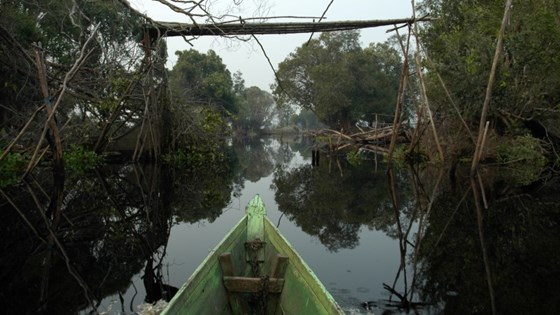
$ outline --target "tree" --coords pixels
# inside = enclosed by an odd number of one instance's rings
[[[165,93],[167,81],[163,73],[166,56],[158,39],[152,39],[149,49],[141,47],[138,41],[143,31],[144,18],[131,9],[125,1],[32,1],[1,1],[0,10],[0,71],[9,74],[0,78],[0,143],[8,144],[19,135],[17,146],[32,153],[37,140],[36,134],[42,134],[44,119],[43,113],[35,109],[44,103],[51,103],[58,126],[64,126],[64,131],[59,138],[61,144],[54,152],[62,151],[72,144],[103,152],[111,141],[122,137],[138,128],[137,149],[138,156],[156,156],[165,142],[160,126],[163,114],[167,106]],[[44,62],[46,85],[37,80],[37,71]]]
[[[346,31],[333,33],[324,33],[317,39],[312,40],[307,44],[301,46],[280,64],[278,70],[279,81],[273,87],[277,101],[280,105],[289,104],[313,111],[322,122],[334,127],[349,128],[352,122],[363,119],[372,120],[374,112],[390,116],[395,105],[398,88],[398,74],[402,66],[402,62],[397,51],[387,44],[370,45],[367,49],[362,49],[359,42],[359,31]]]
[[[284,127],[290,125],[295,114],[295,111],[292,105],[286,104],[281,105],[277,104],[278,119],[278,123],[279,127]]]
[[[223,63],[221,58],[211,49],[205,54],[191,49],[183,51],[177,51],[178,61],[170,73],[170,88],[175,98],[182,103],[192,105],[213,105],[221,107],[224,111],[232,113],[237,112],[236,101],[233,83],[230,72]]]
[[[253,86],[244,90],[240,97],[241,101],[240,104],[240,108],[236,122],[236,125],[243,130],[257,132],[262,129],[270,126],[275,115],[275,103],[271,94],[255,86]]]
[[[402,58],[399,52],[392,46],[386,42],[376,44],[372,43],[362,51],[362,55],[352,59],[351,64],[351,70],[355,77],[357,77],[352,94],[354,98],[353,104],[354,112],[352,116],[360,119],[371,122],[377,113],[379,121],[389,122],[392,121],[399,87],[399,79],[402,67]]]
[[[306,129],[304,130],[317,129],[324,128],[325,126],[321,124],[318,120],[317,116],[311,111],[306,109],[302,109],[298,114],[293,117],[293,122],[301,128]]]
[[[231,127],[227,122],[238,109],[238,97],[235,93],[231,75],[219,56],[210,49],[206,55],[193,49],[182,51],[177,51],[178,61],[169,74],[169,82],[173,115],[171,120],[173,156],[167,156],[168,160],[181,164],[186,164],[190,167],[198,167],[209,161],[220,160],[223,154],[221,148],[225,140],[224,136],[230,132]]]
[[[233,75],[233,87],[234,91],[237,96],[241,96],[241,95],[245,89],[245,80],[244,80],[241,72],[240,71],[236,71]]]
[[[549,69],[560,69],[560,61],[557,52],[560,48],[560,21],[557,17],[560,13],[557,1],[539,1],[521,0],[514,3],[504,39],[504,46],[498,66],[488,116],[491,130],[500,136],[520,136],[528,133],[557,145],[560,138],[560,130],[556,127],[560,114],[557,109],[560,102],[560,73]],[[440,111],[436,119],[449,132],[442,135],[450,143],[472,145],[466,134],[458,115],[441,86],[435,73],[442,77],[461,115],[473,131],[478,124],[494,53],[497,36],[504,11],[504,1],[465,1],[431,0],[423,2],[424,11],[435,19],[424,27],[421,37],[430,58],[428,80],[430,102]]]

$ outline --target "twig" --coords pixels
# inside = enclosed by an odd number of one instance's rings
[[[332,4],[333,4],[334,0],[331,0],[329,4],[327,6],[323,13],[317,22],[318,23],[320,23],[323,19],[325,15],[329,9]],[[305,45],[306,46],[308,46],[314,34],[312,31],[307,42]]]
[[[40,137],[32,157],[25,173],[23,177],[25,177],[33,170],[34,164],[34,159],[38,153],[40,147],[42,142],[45,137],[48,127],[53,118],[56,111],[61,102],[67,88],[68,83],[82,65],[85,60],[89,55],[91,51],[86,53],[86,48],[96,34],[99,28],[100,24],[97,24],[92,30],[91,34],[82,47],[81,51],[79,56],[71,68],[69,72],[67,72],[64,79],[62,83],[62,88],[55,103],[52,108],[52,110],[47,119],[43,128],[43,131]]]
[[[488,254],[487,254],[485,242],[483,230],[483,216],[482,211],[480,207],[480,203],[478,193],[477,185],[474,179],[475,178],[471,178],[471,187],[473,192],[474,200],[476,211],[478,232],[480,241],[481,249],[483,257],[483,262],[485,267],[487,284],[488,286],[491,304],[492,314],[497,314],[496,309],[494,293],[492,282],[492,275],[489,263]]]
[[[477,168],[476,172],[477,176],[476,176],[480,187],[480,191],[482,198],[483,204],[485,209],[489,209],[488,204],[486,196],[485,191],[484,185],[482,181],[482,177]]]
[[[405,289],[407,285],[406,262],[406,258],[407,244],[404,240],[403,230],[400,218],[400,213],[398,205],[398,201],[396,193],[396,181],[393,167],[389,166],[387,169],[387,174],[389,182],[389,187],[392,205],[393,210],[395,217],[397,229],[397,233],[399,240],[399,247],[400,261],[399,268],[396,275],[393,286],[395,286],[402,270],[404,274]]]
[[[35,110],[27,122],[24,126],[20,131],[19,133],[10,143],[4,150],[1,156],[0,157],[0,162],[4,159],[11,150],[11,149],[19,140],[35,118],[38,112],[39,112],[44,109],[45,105],[41,106]]]
[[[35,49],[35,54],[38,80],[41,92],[43,97],[47,114],[47,120],[44,127],[46,131],[48,123],[54,142],[50,142],[53,153],[53,168],[55,173],[60,174],[64,174],[64,166],[62,156],[62,146],[59,129],[55,120],[49,117],[54,117],[54,113],[51,102],[47,82],[47,75],[44,62],[44,58],[41,47]]]
[[[495,82],[496,72],[500,56],[501,56],[503,48],[503,40],[509,19],[512,4],[512,0],[506,0],[503,18],[499,32],[493,61],[490,73],[486,90],[486,93],[482,109],[479,126],[479,133],[474,156],[471,167],[471,176],[474,176],[474,172],[478,165],[478,161],[477,157],[479,156],[483,140],[483,134],[487,118],[486,120],[489,105],[492,94],[493,86]]]
[[[473,188],[469,187],[471,188],[467,189],[460,200],[455,208],[455,209],[449,218],[443,229],[432,248],[430,253],[428,257],[432,256],[434,251],[438,246],[445,233],[451,222],[457,213],[460,208],[460,207],[468,195],[470,191]]]
[[[278,85],[284,94],[288,96],[288,98],[292,98],[288,92],[287,91],[283,86],[282,81],[278,75],[278,74],[267,53],[265,49],[258,39],[254,34],[251,34],[252,38],[256,41],[268,62],[268,63],[274,74]]]
[[[49,238],[47,244],[50,245],[56,244],[57,247],[66,265],[68,271],[70,275],[74,277],[79,286],[83,289],[85,298],[91,306],[95,309],[95,305],[91,298],[93,295],[87,284],[71,264],[70,259],[66,251],[60,242],[53,229],[54,227],[56,230],[56,225],[48,223],[49,221],[41,207],[41,205],[37,197],[33,191],[31,186],[25,181],[28,190],[45,224],[46,228],[49,233]]]
[[[430,110],[427,94],[427,90],[425,85],[424,76],[422,75],[422,71],[420,59],[419,55],[420,53],[420,38],[417,24],[414,24],[413,30],[416,41],[417,50],[415,56],[416,70],[420,85],[420,95],[425,106],[431,126],[432,133],[434,138],[441,162],[445,161],[444,160],[444,154],[440,144],[438,134],[433,117],[431,109]],[[415,1],[412,1],[413,7],[413,14],[414,20],[416,16]]]
[[[400,300],[404,307],[405,306],[409,304],[409,303],[408,299],[404,296],[388,285],[384,283],[383,284],[383,288],[388,291],[393,295],[396,295]]]
[[[104,144],[107,137],[111,135],[109,128],[116,120],[119,116],[119,112],[124,105],[124,101],[130,96],[129,94],[133,86],[137,83],[136,80],[131,80],[122,94],[116,102],[117,105],[104,125],[96,142],[94,146],[93,151],[99,153]]]
[[[432,192],[431,196],[429,198],[427,207],[425,212],[421,212],[419,220],[418,229],[416,236],[416,245],[414,250],[413,261],[413,274],[411,288],[411,299],[412,299],[416,285],[417,264],[417,260],[420,254],[421,245],[425,235],[426,224],[428,224],[429,217],[432,210],[433,204],[435,202],[438,191],[443,178],[444,173],[444,169],[440,168],[438,177],[434,186]]]
[[[481,160],[484,149],[485,143],[487,138],[487,134],[489,126],[489,121],[486,121],[486,123],[483,130],[481,139],[479,139],[480,143],[477,143],[477,154],[474,158],[477,165],[478,165],[479,161]]]
[[[0,188],[0,194],[14,209],[19,214],[22,219],[28,226],[35,235],[42,243],[47,244],[46,240],[40,236],[38,232],[33,225],[21,210],[4,191]]]
[[[409,62],[408,60],[408,56],[410,44],[410,27],[409,32],[407,38],[406,46],[401,43],[400,38],[397,30],[397,35],[399,39],[399,43],[403,52],[404,57],[403,66],[399,82],[399,88],[396,105],[393,123],[393,132],[390,143],[388,155],[388,163],[391,164],[393,152],[396,144],[397,136],[397,131],[400,125],[400,120],[401,104],[405,94],[408,71]]]

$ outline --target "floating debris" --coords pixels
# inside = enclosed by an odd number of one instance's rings
[[[148,303],[141,304],[137,306],[138,308],[138,314],[141,315],[156,315],[160,314],[164,310],[168,303],[168,302],[162,299],[158,301],[154,304]]]

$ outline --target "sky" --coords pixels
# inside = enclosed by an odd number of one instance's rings
[[[266,58],[258,44],[253,40],[246,42],[210,36],[203,36],[192,42],[193,46],[184,41],[182,37],[172,37],[167,39],[168,51],[168,60],[167,67],[172,68],[176,61],[175,51],[193,49],[205,53],[210,49],[214,50],[222,59],[224,63],[232,74],[239,70],[243,75],[246,87],[256,86],[264,90],[271,91],[270,86],[274,81],[274,74]],[[217,15],[228,13],[236,17],[248,18],[258,16],[305,16],[320,17],[329,4],[331,0],[209,0],[211,13]],[[325,16],[325,21],[367,20],[407,18],[412,16],[412,0],[334,0]],[[311,34],[287,34],[283,35],[260,35],[256,37],[263,46],[275,69],[292,52],[308,40]],[[128,0],[134,8],[155,20],[188,23],[190,22],[186,16],[175,12],[155,0]],[[394,33],[385,33],[390,27],[361,29],[361,42],[364,47],[373,42],[383,42]],[[291,22],[311,22],[311,19],[298,19]],[[271,20],[275,22],[284,22],[289,20]],[[313,38],[317,38],[320,34],[315,34]]]

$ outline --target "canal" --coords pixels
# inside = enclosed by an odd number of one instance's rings
[[[63,213],[50,213],[49,174],[36,178],[23,185],[4,190],[1,198],[2,252],[0,275],[0,306],[9,314],[72,314],[77,313],[134,314],[151,303],[167,297],[180,287],[212,249],[244,214],[245,204],[258,193],[264,201],[270,218],[348,314],[367,314],[364,303],[376,314],[415,314],[491,314],[493,308],[507,314],[560,313],[560,295],[554,280],[558,278],[560,235],[557,179],[551,178],[534,183],[516,183],[514,170],[502,172],[491,170],[484,171],[484,182],[471,184],[465,171],[433,167],[401,165],[389,172],[381,157],[365,153],[330,156],[321,155],[318,166],[311,163],[312,140],[298,137],[291,139],[270,138],[230,141],[220,162],[188,169],[157,165],[106,165],[85,176],[65,179]],[[484,187],[484,196],[474,195],[480,186]]]

